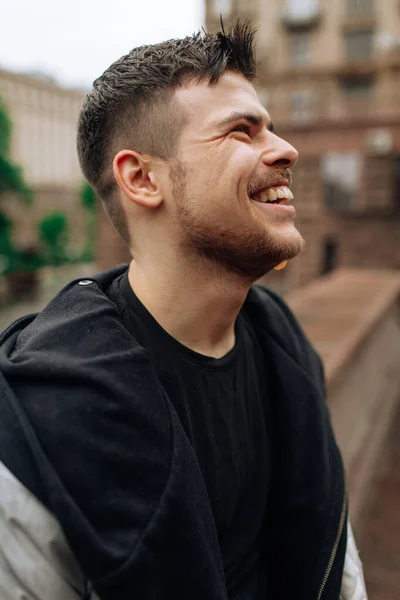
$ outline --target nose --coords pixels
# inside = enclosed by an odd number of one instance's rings
[[[294,166],[298,159],[298,152],[292,145],[270,131],[263,156],[263,162],[268,166],[290,168]]]

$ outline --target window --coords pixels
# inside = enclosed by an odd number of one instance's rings
[[[286,14],[291,18],[299,19],[300,20],[309,18],[314,16],[318,12],[319,4],[319,0],[286,0]]]
[[[310,42],[310,34],[307,32],[293,32],[290,37],[290,48],[291,64],[297,67],[301,67],[309,65],[311,61]]]
[[[356,153],[327,153],[322,159],[322,173],[325,197],[325,203],[328,208],[335,209],[344,209],[349,208],[354,205],[356,196],[360,187],[362,160],[360,155]]]
[[[370,78],[364,78],[362,79],[349,79],[342,82],[341,86],[343,92],[348,99],[353,100],[359,100],[368,99],[371,95],[373,87],[373,80]]]
[[[323,251],[322,276],[331,272],[336,268],[337,264],[338,245],[337,241],[331,238],[326,238],[323,243]]]
[[[367,60],[371,58],[373,54],[373,31],[369,30],[365,31],[352,31],[345,33],[344,42],[345,40],[345,53],[347,61],[358,61]]]
[[[219,17],[220,15],[224,18],[228,17],[230,15],[231,11],[231,0],[212,0],[213,4],[213,11],[216,16]]]
[[[347,15],[351,17],[356,16],[372,16],[374,9],[374,0],[347,0]]]
[[[355,78],[353,79],[347,79],[341,82],[342,100],[341,107],[344,112],[343,116],[348,119],[367,118],[374,109],[373,100],[373,82],[372,78]]]
[[[311,108],[312,94],[310,90],[297,90],[291,93],[291,111],[292,119],[293,123],[301,124],[305,124],[310,121],[311,113]]]

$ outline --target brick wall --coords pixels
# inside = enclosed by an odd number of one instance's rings
[[[342,215],[336,218],[335,226],[331,229],[335,231],[334,236],[338,244],[338,259],[341,266],[357,267],[390,268],[400,269],[400,214],[389,214]],[[330,224],[334,222],[333,216]]]

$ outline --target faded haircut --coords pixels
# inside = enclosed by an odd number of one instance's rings
[[[117,188],[112,169],[113,158],[120,150],[129,149],[157,156],[166,160],[172,160],[176,152],[179,136],[186,118],[173,93],[176,89],[190,82],[208,81],[210,86],[215,85],[226,70],[238,72],[251,81],[255,76],[256,68],[254,48],[254,30],[249,21],[233,23],[227,33],[222,26],[220,33],[207,33],[203,30],[191,36],[136,48],[112,64],[93,84],[93,90],[85,97],[78,123],[77,144],[80,163],[84,175],[102,201],[110,219],[125,241],[129,242],[129,234],[125,214],[116,193]]]

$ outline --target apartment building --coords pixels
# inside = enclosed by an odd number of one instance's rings
[[[0,94],[8,110],[13,125],[11,154],[14,161],[21,166],[28,184],[33,188],[35,195],[35,205],[28,209],[12,197],[2,197],[2,210],[6,210],[15,223],[14,237],[19,244],[25,246],[35,245],[37,241],[36,223],[46,213],[57,210],[66,212],[70,221],[72,241],[81,243],[84,233],[84,220],[79,201],[79,189],[83,180],[76,151],[76,128],[78,116],[84,94],[80,91],[63,88],[50,78],[40,74],[22,74],[0,69]]]
[[[225,23],[236,18],[251,18],[258,30],[257,49],[260,66],[257,87],[261,101],[269,111],[279,134],[294,144],[300,153],[300,160],[295,170],[294,189],[296,197],[299,228],[306,238],[307,246],[303,255],[292,262],[284,271],[270,275],[268,279],[282,291],[301,285],[338,265],[400,268],[400,73],[400,3],[395,0],[269,0],[206,0],[206,19],[208,31],[218,29],[221,14]]]

